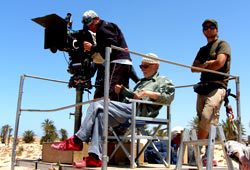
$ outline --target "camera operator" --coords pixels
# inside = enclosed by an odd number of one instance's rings
[[[113,23],[107,22],[101,19],[97,14],[97,13],[92,10],[88,10],[83,14],[83,18],[82,22],[84,25],[84,29],[87,29],[95,34],[96,44],[86,41],[84,41],[83,45],[84,51],[90,51],[93,55],[93,56],[105,59],[105,48],[114,45],[123,48],[128,48],[124,37],[121,31],[117,25]],[[110,87],[109,96],[111,100],[119,101],[123,101],[122,96],[115,93],[115,88],[114,88],[116,84],[122,84],[123,86],[128,88],[129,84],[129,78],[131,78],[134,82],[138,82],[139,79],[136,74],[133,68],[131,59],[129,53],[124,52],[116,50],[113,50],[111,54],[110,61],[111,61],[110,68]],[[104,96],[104,82],[105,68],[103,63],[93,63],[93,75],[97,70],[96,80],[95,84],[96,88],[94,98],[99,98]]]

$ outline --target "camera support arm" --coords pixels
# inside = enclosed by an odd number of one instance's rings
[[[75,111],[74,116],[75,116],[74,127],[74,134],[78,131],[81,125],[82,113],[82,105],[77,106],[75,107]],[[81,88],[76,88],[76,103],[80,103],[82,102],[83,94],[83,89]]]

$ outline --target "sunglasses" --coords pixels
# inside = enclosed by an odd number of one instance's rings
[[[84,18],[82,21],[82,23],[86,25],[87,26],[88,26],[92,23],[93,19],[90,17],[86,17],[88,18]]]
[[[208,26],[204,26],[203,29],[204,31],[210,29],[214,29],[218,28],[214,25],[210,25]]]
[[[140,65],[138,66],[142,69],[147,69],[150,65]]]

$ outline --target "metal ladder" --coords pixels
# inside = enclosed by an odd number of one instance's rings
[[[209,133],[209,138],[207,139],[198,140],[197,137],[196,131],[194,130],[189,131],[188,129],[184,129],[182,136],[181,143],[180,147],[179,148],[177,163],[175,169],[176,170],[181,170],[185,149],[188,145],[193,145],[194,149],[196,165],[197,165],[197,169],[202,170],[203,168],[200,156],[200,151],[199,146],[207,145],[208,146],[207,151],[207,162],[206,169],[209,170],[213,169],[212,160],[213,162],[214,149],[214,145],[217,144],[221,144],[227,164],[229,170],[233,170],[234,168],[231,160],[227,154],[226,150],[225,149],[225,143],[226,141],[225,136],[223,130],[221,126],[217,126],[211,125]],[[218,141],[215,140],[216,136],[217,132],[218,133],[219,139]]]

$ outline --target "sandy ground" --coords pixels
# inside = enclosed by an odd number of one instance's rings
[[[33,143],[31,144],[26,144],[22,142],[19,142],[19,143],[16,148],[17,148],[16,153],[16,159],[29,159],[34,160],[43,158],[42,157],[42,145],[39,144],[39,139],[35,139],[37,140]],[[0,144],[0,170],[10,170],[11,162],[12,144],[11,142],[9,146],[3,145],[5,144]],[[214,157],[217,161],[219,166],[226,166],[226,163],[222,149],[220,145],[215,145],[214,156]],[[29,170],[29,168],[21,167],[17,167],[14,169],[21,170]]]
[[[42,145],[39,144],[40,139],[38,138],[36,138],[35,142],[31,144],[26,144],[20,140],[18,141],[20,141],[16,148],[16,159],[37,159],[41,158],[42,154]],[[12,146],[12,142],[10,142],[9,146],[4,144],[0,144],[0,170],[10,170],[11,164]],[[27,168],[21,167],[17,167],[14,169],[23,170],[28,170]]]

